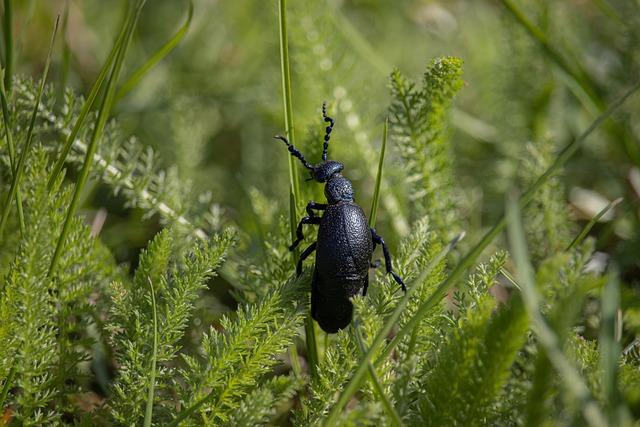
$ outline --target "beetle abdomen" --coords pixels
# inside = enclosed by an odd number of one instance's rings
[[[353,306],[350,300],[346,298],[330,298],[324,297],[317,293],[312,293],[312,316],[318,323],[323,330],[328,333],[335,333],[349,325],[352,318]]]
[[[315,268],[320,273],[318,279],[318,291],[323,295],[332,295],[337,298],[348,298],[354,296],[366,281],[373,247],[370,229],[363,211],[357,204],[349,202],[344,202],[328,206],[322,218],[318,233]]]

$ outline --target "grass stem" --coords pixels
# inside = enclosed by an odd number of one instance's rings
[[[278,5],[279,38],[280,48],[281,68],[285,130],[286,136],[291,144],[295,146],[295,139],[293,115],[292,101],[291,78],[288,44],[287,22],[286,15],[286,0],[279,0]],[[300,192],[298,175],[296,167],[295,160],[292,156],[288,156],[289,162],[290,200],[290,220],[291,236],[292,242],[296,237],[297,208],[300,197]],[[317,371],[318,355],[314,324],[309,312],[305,319],[305,337],[307,361],[311,375],[315,378]],[[297,249],[293,253],[293,257],[294,267],[297,263],[299,253]]]

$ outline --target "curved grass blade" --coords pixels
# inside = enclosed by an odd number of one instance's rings
[[[12,365],[3,385],[2,389],[0,392],[0,411],[4,410],[5,401],[9,391],[11,388],[16,372],[15,365]]]
[[[169,40],[162,46],[141,66],[136,70],[133,73],[119,89],[115,99],[115,103],[119,102],[124,97],[132,90],[149,71],[177,47],[186,34],[191,24],[194,10],[193,1],[191,0],[189,2],[187,18],[185,22],[170,40]]]
[[[97,121],[86,154],[79,178],[75,188],[71,203],[67,211],[65,222],[49,267],[48,273],[48,277],[51,277],[54,271],[61,253],[62,247],[70,227],[71,220],[75,214],[79,201],[80,195],[88,178],[89,172],[93,162],[93,157],[96,151],[98,143],[101,137],[114,101],[115,91],[115,87],[121,71],[125,56],[131,41],[133,33],[140,16],[141,11],[147,0],[139,0],[133,12],[133,18],[126,21],[129,23],[125,38],[120,43],[111,74],[107,83],[99,111]]]
[[[51,172],[47,186],[49,191],[53,188],[63,168],[69,153],[77,136],[93,106],[107,76],[112,68],[113,63],[124,40],[127,34],[127,30],[130,26],[132,17],[130,13],[127,13],[125,20],[113,47],[104,63],[92,88],[82,108],[70,133],[67,137],[62,150]]]
[[[623,201],[623,198],[618,198],[611,202],[595,215],[585,226],[581,231],[567,247],[566,249],[567,251],[571,249],[582,242],[587,235],[593,227],[608,211],[612,209]]]
[[[530,263],[520,214],[520,202],[514,197],[509,197],[506,212],[509,239],[512,249],[513,257],[516,265],[522,297],[533,326],[534,330],[546,352],[547,356],[564,381],[566,388],[573,394],[580,404],[586,422],[593,427],[607,426],[607,423],[599,407],[592,397],[589,389],[580,375],[567,358],[562,351],[560,342],[556,334],[544,319],[539,309],[540,297],[535,286],[535,276],[533,268]]]
[[[383,164],[385,155],[388,133],[388,118],[385,118],[383,130],[383,134],[382,143],[378,167],[374,192],[370,214],[369,219],[369,226],[373,228],[375,227],[379,197],[382,175]]]
[[[8,102],[4,85],[1,83],[4,75],[4,70],[0,70],[0,102],[2,110],[2,114],[5,130],[5,137],[7,141],[10,167],[12,177],[15,176],[16,166],[16,155],[9,111]],[[16,189],[16,202],[20,228],[21,233],[24,235],[25,229],[25,223],[22,203],[20,190]]]
[[[151,362],[151,371],[149,380],[150,384],[149,385],[148,396],[145,411],[145,416],[143,424],[144,427],[151,427],[152,423],[152,419],[153,407],[155,384],[158,343],[158,331],[157,310],[155,292],[151,280],[149,279],[152,306],[153,322],[153,350]]]
[[[329,427],[336,425],[337,418],[340,412],[354,393],[358,390],[370,363],[374,355],[382,345],[384,341],[399,318],[414,292],[419,287],[412,284],[421,283],[442,260],[447,256],[460,240],[465,236],[464,231],[455,238],[435,257],[430,262],[417,278],[413,281],[411,285],[407,285],[407,291],[397,304],[393,312],[386,320],[383,326],[376,336],[371,346],[361,360],[351,380],[345,388],[326,419],[323,425]]]
[[[382,403],[388,415],[392,425],[397,427],[401,427],[403,424],[399,415],[384,392],[380,381],[371,362],[368,362],[368,369],[369,373],[375,391]],[[367,352],[365,345],[360,333],[360,327],[357,319],[354,319],[353,324],[353,329],[356,340],[362,354],[364,356]]]
[[[52,53],[60,19],[60,16],[58,15],[55,22],[46,59],[43,73],[36,97],[33,111],[31,115],[25,143],[15,168],[12,181],[11,186],[3,207],[2,216],[0,220],[0,239],[2,238],[3,232],[10,210],[11,204],[11,200],[15,198],[17,192],[21,177],[24,171],[26,159],[31,147],[33,140],[33,132],[39,107],[46,82],[51,61]]]
[[[418,309],[415,315],[399,330],[394,338],[381,353],[377,360],[376,365],[387,358],[403,337],[412,331],[415,326],[444,296],[448,290],[464,273],[476,260],[484,250],[506,227],[506,221],[504,215],[481,239],[460,262],[442,283],[438,287],[434,292]],[[640,81],[618,99],[585,130],[580,136],[570,143],[559,153],[554,162],[527,190],[518,200],[519,207],[524,207],[530,202],[538,189],[562,166],[569,160],[585,139],[622,105],[626,100],[640,89]],[[328,420],[335,421],[339,413],[352,395],[359,389],[367,363],[382,344],[393,324],[389,322],[391,318],[385,324],[377,336],[362,362],[329,415]],[[410,287],[405,297],[411,293]],[[324,425],[333,425],[328,422]]]

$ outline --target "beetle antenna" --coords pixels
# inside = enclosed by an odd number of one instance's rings
[[[313,170],[313,166],[307,162],[302,153],[298,150],[291,144],[289,142],[285,137],[280,135],[276,135],[273,139],[278,139],[282,141],[287,145],[288,149],[288,150],[291,154],[292,155],[300,160],[306,169]]]
[[[327,158],[328,147],[331,133],[333,129],[335,123],[334,119],[326,115],[326,102],[323,102],[322,109],[322,113],[324,121],[329,123],[325,130],[326,132],[324,138],[323,151],[322,155],[322,159],[324,162]]]

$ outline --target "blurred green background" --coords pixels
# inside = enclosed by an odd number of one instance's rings
[[[288,18],[297,145],[312,162],[319,157],[323,127],[319,110],[324,100],[336,122],[329,156],[345,162],[345,173],[354,181],[358,200],[364,207],[371,203],[383,123],[389,104],[388,77],[394,66],[418,80],[431,59],[445,55],[463,58],[466,84],[455,103],[450,128],[460,212],[451,232],[462,228],[472,235],[470,242],[503,213],[505,192],[526,186],[552,161],[557,151],[580,133],[615,99],[640,76],[640,3],[636,0],[517,1],[515,10],[505,1],[354,0],[290,1]],[[220,224],[235,224],[242,233],[241,256],[259,256],[275,217],[288,209],[287,152],[272,136],[284,130],[280,71],[276,2],[263,0],[226,1],[194,0],[194,19],[183,42],[116,106],[114,114],[126,133],[157,150],[165,168],[174,168],[193,184],[186,197],[196,200],[207,192],[219,207]],[[624,202],[592,230],[599,250],[617,260],[630,292],[638,292],[640,237],[640,97],[635,97],[582,147],[556,184],[564,196],[558,199],[558,209],[576,220],[575,230],[546,229],[544,222],[530,228],[530,237],[542,242],[551,233],[579,231],[579,227],[610,201],[623,196]],[[118,30],[126,2],[111,0],[34,0],[15,3],[16,73],[40,76],[53,19],[68,6],[67,42],[71,60],[64,62],[62,44],[57,47],[50,81],[65,81],[78,92],[87,94]],[[156,218],[143,218],[145,211],[127,208],[125,201],[97,183],[85,197],[84,209],[90,216],[104,208],[108,217],[100,234],[121,261],[135,264],[139,251],[160,227]],[[125,75],[144,63],[185,21],[189,4],[182,0],[148,0],[127,61]],[[410,231],[412,205],[399,172],[403,166],[391,138],[385,164],[385,182],[378,216],[379,230],[394,245]],[[302,185],[305,199],[322,199],[322,187],[311,182]],[[534,26],[538,39],[517,18],[518,12]]]

